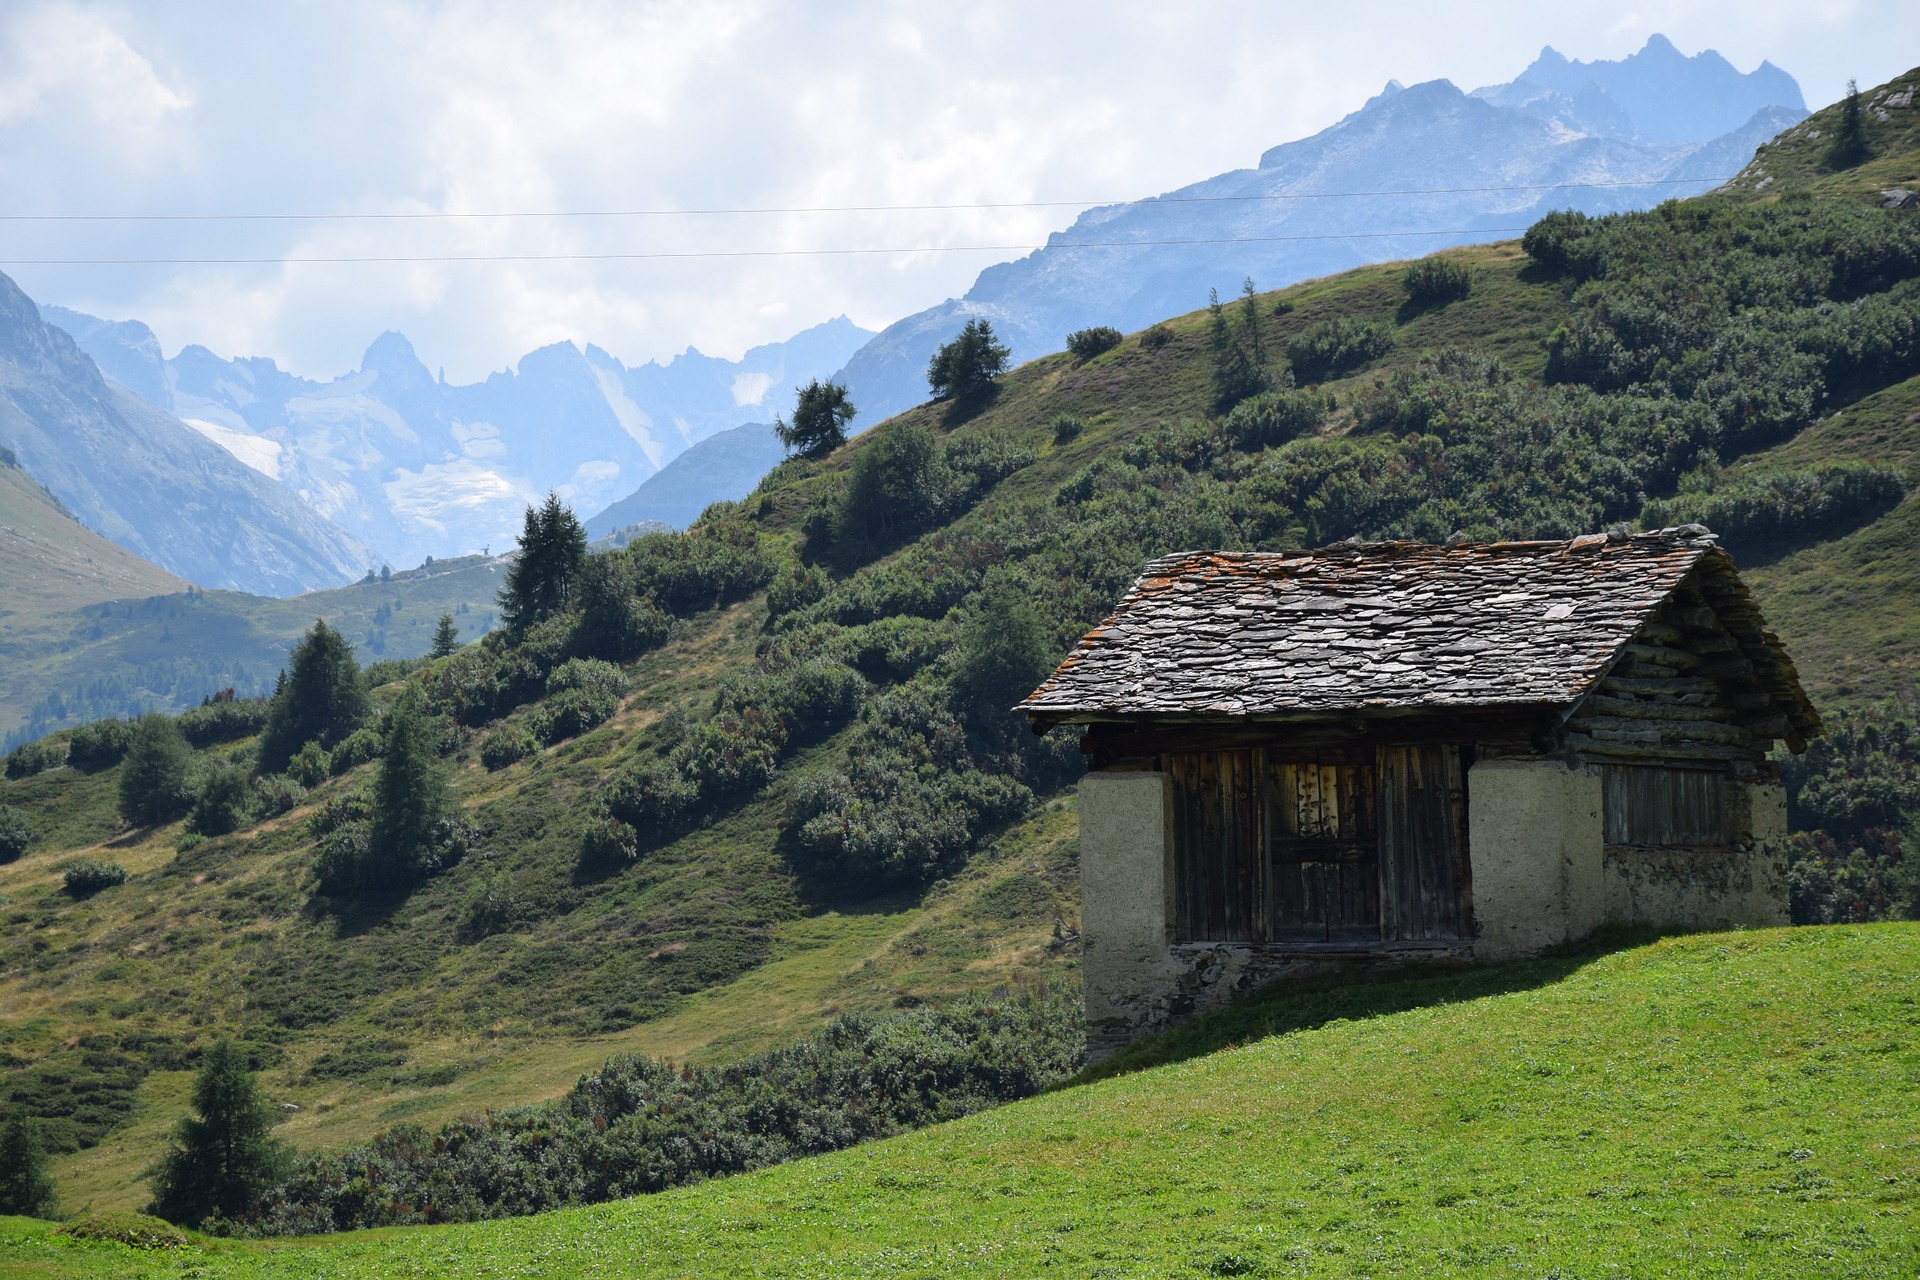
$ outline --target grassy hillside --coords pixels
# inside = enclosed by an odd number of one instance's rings
[[[1852,164],[1836,161],[1833,151],[1845,109],[1844,100],[1816,112],[1761,147],[1751,162],[1723,190],[1725,195],[1747,199],[1772,199],[1788,192],[1877,200],[1881,191],[1892,189],[1920,190],[1920,112],[1914,109],[1914,92],[1920,89],[1920,67],[1879,86],[1862,89],[1860,100],[1865,153]]]
[[[0,579],[8,585],[0,601],[0,644],[4,644],[25,617],[70,610],[110,600],[132,600],[184,591],[187,583],[98,536],[74,520],[51,495],[6,456],[0,456]]]
[[[147,710],[191,707],[209,693],[232,686],[244,697],[268,693],[292,643],[320,616],[348,636],[363,662],[419,657],[427,652],[439,615],[453,612],[465,640],[475,639],[495,623],[502,562],[472,555],[394,574],[389,582],[367,582],[283,599],[223,591],[186,593],[166,574],[149,589],[95,597],[100,602],[52,601],[43,604],[9,585],[0,601],[0,656],[6,667],[0,682],[0,741],[10,745],[66,725]]]
[[[1269,995],[1199,1022],[1123,1065],[1170,1061],[853,1151],[617,1204],[484,1225],[372,1233],[276,1246],[211,1241],[173,1256],[54,1242],[46,1225],[10,1220],[0,1231],[0,1267],[19,1277],[142,1276],[626,1275],[983,1275],[1900,1276],[1920,1264],[1920,1014],[1910,977],[1920,963],[1920,925],[1885,925],[1677,937],[1640,947],[1341,990]]]
[[[1615,522],[1713,513],[1816,696],[1827,704],[1912,691],[1920,551],[1912,535],[1920,240],[1911,215],[1798,199],[1695,202],[1613,220],[1561,220],[1531,242],[1450,251],[1434,260],[1465,272],[1467,296],[1410,297],[1404,263],[1374,266],[1171,320],[1092,358],[1050,356],[1007,374],[989,398],[919,406],[821,460],[784,463],[747,501],[678,537],[642,539],[600,561],[587,605],[512,644],[481,645],[410,676],[438,714],[457,810],[474,832],[466,857],[405,895],[337,900],[316,891],[315,850],[378,766],[362,762],[242,832],[195,842],[178,826],[122,832],[112,814],[119,771],[56,770],[0,784],[0,801],[28,813],[41,844],[0,878],[0,1095],[63,1124],[74,1145],[55,1168],[69,1202],[124,1207],[182,1103],[192,1049],[225,1032],[255,1043],[273,1099],[296,1105],[282,1132],[305,1147],[340,1146],[391,1124],[556,1095],[603,1056],[627,1050],[715,1061],[805,1034],[839,1011],[1073,977],[1073,741],[1031,739],[1002,712],[1154,555],[1195,546],[1284,549],[1356,536],[1564,536]],[[272,605],[281,644],[321,607],[355,641],[380,618],[416,643],[455,599],[490,599],[492,566],[471,564],[415,585],[438,603],[377,584]],[[619,658],[625,692],[604,724],[558,728],[564,694],[542,695],[564,658]],[[1227,409],[1216,376],[1219,325],[1307,384]],[[78,852],[123,863],[128,883],[83,900],[61,892],[60,866]],[[154,606],[159,628],[238,626],[199,597]],[[241,740],[203,749],[200,767],[254,758]],[[1878,839],[1915,816],[1897,805],[1861,838]]]

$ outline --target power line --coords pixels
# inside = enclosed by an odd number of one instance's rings
[[[1625,181],[1570,182],[1446,188],[1205,196],[1157,196],[1138,199],[870,205],[559,211],[332,213],[152,214],[0,214],[0,222],[183,222],[404,221],[488,219],[599,219],[632,217],[727,216],[1066,208],[1086,208],[1132,204],[1193,204],[1399,197],[1450,194],[1485,194],[1538,191],[1637,188],[1667,185],[1723,185],[1730,178],[1672,178]]]
[[[1528,230],[1525,226],[1444,230],[1364,232],[1282,236],[1074,242],[1059,244],[978,245],[872,248],[789,249],[611,253],[382,256],[290,257],[0,259],[3,266],[80,265],[303,265],[611,261],[871,255],[977,252],[1025,252],[1043,249],[1115,248],[1222,245],[1383,238],[1514,234]]]

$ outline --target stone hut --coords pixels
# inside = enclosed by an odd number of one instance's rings
[[[1084,976],[1090,1037],[1097,1052],[1282,975],[1423,961],[1488,961],[1535,954],[1613,923],[1685,928],[1785,924],[1785,798],[1768,755],[1777,740],[1798,752],[1821,728],[1788,655],[1765,625],[1731,559],[1700,525],[1645,534],[1469,545],[1346,544],[1306,553],[1180,553],[1151,562],[1120,604],[1019,707],[1036,731],[1081,724],[1090,770],[1080,787]]]

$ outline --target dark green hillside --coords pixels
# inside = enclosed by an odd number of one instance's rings
[[[303,1147],[341,1146],[395,1123],[554,1096],[615,1051],[717,1061],[788,1040],[839,1013],[1073,974],[1073,739],[1030,735],[1004,711],[1112,603],[1146,558],[1187,547],[1288,548],[1353,538],[1561,537],[1620,522],[1708,520],[1720,526],[1817,696],[1830,707],[1911,693],[1915,634],[1914,381],[1920,370],[1920,221],[1913,214],[1792,194],[1770,201],[1701,200],[1617,218],[1549,217],[1524,242],[1453,251],[1410,280],[1405,264],[1376,266],[1175,318],[1084,359],[1065,353],[1018,368],[972,399],[918,406],[821,460],[784,463],[744,504],[714,509],[686,535],[644,537],[586,564],[566,612],[414,670],[387,669],[374,723],[300,762],[306,781],[235,782],[258,762],[251,738],[201,736],[193,771],[203,803],[216,778],[257,798],[232,834],[116,829],[120,765],[49,769],[0,784],[0,801],[26,814],[40,843],[0,873],[0,1094],[62,1120],[76,1150],[57,1161],[65,1195],[124,1206],[179,1104],[191,1051],[222,1031],[256,1044],[272,1097],[298,1105],[283,1131]],[[442,754],[451,818],[401,878],[344,874],[376,863],[379,715],[398,705],[406,682]],[[1796,793],[1795,812],[1834,841],[1862,841],[1891,877],[1920,808],[1910,752],[1865,747],[1890,781],[1870,822],[1841,802],[1838,755]],[[124,865],[127,882],[82,898],[62,888],[62,864],[79,854]],[[368,585],[330,618],[358,643],[390,588]],[[1893,709],[1858,736],[1910,743],[1911,713]],[[421,647],[438,612],[407,598],[404,612]]]

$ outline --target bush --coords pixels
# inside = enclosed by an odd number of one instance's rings
[[[1123,340],[1123,336],[1117,329],[1107,326],[1097,326],[1068,333],[1066,340],[1067,350],[1076,358],[1083,361],[1090,360],[1119,346]]]
[[[303,745],[287,764],[286,775],[303,787],[310,790],[324,782],[331,774],[331,760],[329,751],[317,740],[312,740]]]
[[[129,878],[126,870],[117,864],[95,859],[81,859],[66,864],[63,878],[65,892],[76,898],[83,898],[123,883]]]
[[[244,825],[249,818],[254,794],[250,774],[245,768],[227,765],[210,773],[203,782],[189,818],[190,831],[206,836],[217,836],[231,833]]]
[[[1334,409],[1335,401],[1331,393],[1303,390],[1265,392],[1241,401],[1228,415],[1223,424],[1225,432],[1241,448],[1250,450],[1282,444],[1296,437],[1311,434]]]
[[[1157,350],[1166,346],[1173,340],[1173,332],[1163,323],[1156,323],[1142,332],[1139,340],[1142,347],[1148,350]]]
[[[209,698],[199,706],[181,713],[178,720],[182,733],[192,745],[199,748],[240,739],[260,733],[265,728],[270,704],[266,698],[236,698],[230,689]]]
[[[462,933],[468,940],[476,940],[505,930],[511,923],[517,911],[512,879],[504,867],[490,863],[482,867],[469,890],[462,908]]]
[[[68,765],[86,772],[95,772],[115,765],[124,757],[132,742],[134,723],[110,717],[74,729],[69,742]]]
[[[36,775],[49,769],[60,767],[67,761],[67,744],[57,740],[42,739],[18,746],[7,755],[5,773],[7,778],[16,779]]]
[[[767,602],[770,615],[775,618],[807,607],[823,597],[831,585],[831,580],[823,569],[817,566],[804,564],[796,560],[788,562],[767,588]]]
[[[282,775],[271,775],[256,779],[254,783],[255,803],[257,810],[262,817],[276,816],[289,812],[305,799],[307,791],[292,779]]]
[[[482,740],[479,751],[482,763],[488,770],[498,770],[509,766],[533,753],[538,745],[525,731],[516,726],[504,725],[489,732]]]
[[[1878,463],[1851,462],[1822,464],[1799,472],[1732,473],[1712,472],[1694,481],[1696,490],[1646,504],[1641,520],[1650,529],[1698,522],[1710,527],[1735,549],[1754,555],[1788,550],[1859,527],[1898,505],[1905,496],[1905,484],[1896,468]]]
[[[250,1235],[306,1234],[406,1224],[486,1219],[634,1196],[846,1147],[1032,1095],[1069,1076],[1080,1064],[1085,1040],[1077,996],[1044,995],[956,1001],[888,1016],[861,1014],[840,1017],[808,1040],[719,1067],[680,1067],[639,1057],[615,1057],[556,1101],[447,1122],[436,1134],[405,1124],[347,1152],[304,1155],[290,1178],[270,1192],[243,1223]]]
[[[1411,302],[1418,307],[1434,306],[1470,296],[1472,282],[1472,271],[1463,263],[1448,258],[1430,257],[1419,261],[1408,267],[1402,278],[1402,284]]]
[[[1348,372],[1385,354],[1394,346],[1391,332],[1384,325],[1351,317],[1337,317],[1311,324],[1288,343],[1287,353],[1295,381],[1301,383],[1314,383]]]
[[[581,860],[584,865],[595,867],[617,867],[637,861],[641,850],[640,838],[634,827],[625,821],[603,814],[591,821],[582,841]]]
[[[30,848],[33,838],[33,829],[24,813],[0,801],[0,864],[12,862],[23,856]]]
[[[56,1234],[76,1240],[113,1242],[136,1249],[184,1249],[188,1243],[186,1235],[177,1228],[161,1219],[129,1211],[88,1214],[62,1226]]]
[[[1078,438],[1085,431],[1086,423],[1081,418],[1067,414],[1060,414],[1054,420],[1052,426],[1054,439],[1057,444],[1067,444]]]
[[[327,756],[328,776],[340,776],[361,765],[378,758],[381,747],[381,737],[373,728],[363,727],[346,736]]]

